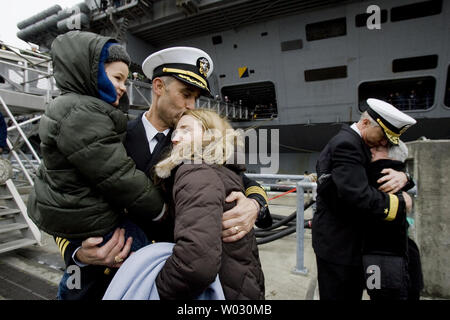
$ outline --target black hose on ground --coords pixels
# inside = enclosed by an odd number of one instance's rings
[[[296,219],[296,215],[297,213],[295,210],[293,213],[288,216],[274,215],[272,215],[273,220],[281,220],[274,223],[271,226],[262,230],[267,231],[275,229],[281,226],[285,225],[295,219]],[[304,205],[304,210],[307,210],[314,202],[312,201]]]
[[[284,229],[281,231],[269,236],[257,239],[257,243],[258,245],[263,244],[279,239],[283,237],[291,234],[296,232],[296,226],[292,226]]]
[[[282,228],[281,228],[277,230],[268,230],[270,231],[261,230],[257,231],[256,237],[259,238],[268,236],[279,233],[280,232],[290,227],[294,226],[296,225],[289,225]]]

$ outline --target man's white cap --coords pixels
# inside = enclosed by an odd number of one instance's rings
[[[398,145],[399,138],[408,128],[416,123],[416,120],[404,113],[399,110],[390,104],[381,100],[371,98],[366,101],[369,106],[367,111],[372,118],[381,126],[385,135],[390,142],[395,145]]]
[[[210,91],[209,84],[207,80],[213,71],[213,62],[210,56],[202,50],[192,47],[172,47],[158,51],[152,54],[145,59],[142,66],[143,71],[147,78],[151,79],[165,75],[172,76],[188,84],[198,87],[204,92],[210,95]]]

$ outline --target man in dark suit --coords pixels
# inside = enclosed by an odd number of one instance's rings
[[[151,169],[161,158],[165,150],[171,143],[171,133],[184,111],[195,108],[195,101],[202,95],[209,95],[210,91],[207,79],[212,72],[212,61],[207,53],[197,48],[177,47],[161,50],[151,55],[143,62],[143,70],[146,76],[152,80],[152,102],[149,110],[128,123],[125,144],[128,155],[136,162],[136,168],[151,176]],[[250,180],[244,174],[243,179],[246,190],[245,195],[240,192],[232,192],[225,201],[230,202],[236,201],[236,206],[223,214],[223,241],[228,242],[236,241],[244,237],[253,227],[255,223],[262,228],[271,225],[272,220],[268,209],[267,196],[263,189],[254,181]],[[67,264],[74,263],[81,267],[85,265],[94,265],[108,267],[118,267],[129,254],[131,245],[133,239],[125,239],[123,230],[117,229],[110,240],[100,247],[96,246],[101,242],[101,238],[89,238],[83,241],[81,247],[68,245],[62,253]],[[165,235],[166,230],[163,224],[159,225],[164,214],[164,209],[160,216],[152,220],[144,221],[134,221],[147,233],[149,240],[164,241],[170,240],[170,235]],[[113,273],[107,267],[104,274],[109,278],[98,285],[103,287],[108,284]],[[97,276],[91,281],[98,281]]]
[[[317,210],[313,218],[312,236],[313,246],[316,255],[320,298],[327,300],[360,300],[364,287],[364,271],[362,267],[363,223],[365,217],[369,216],[388,221],[405,218],[405,207],[411,207],[411,198],[405,192],[395,195],[409,180],[405,173],[387,169],[383,170],[386,175],[377,181],[385,184],[378,190],[368,185],[367,168],[371,158],[370,147],[389,143],[397,144],[399,136],[416,121],[386,102],[369,98],[367,111],[363,113],[359,122],[350,126],[344,125],[339,133],[331,139],[319,156],[317,164],[318,185],[317,194]]]

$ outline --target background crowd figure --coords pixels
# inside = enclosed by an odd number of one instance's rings
[[[401,110],[406,110],[429,109],[433,104],[433,96],[429,90],[423,93],[417,92],[414,88],[408,92],[401,91],[392,92],[384,99],[389,103],[395,106]]]
[[[241,107],[247,108],[249,111],[249,118],[254,120],[257,119],[271,119],[276,118],[278,114],[276,105],[272,103],[266,104],[257,104],[253,106],[250,106],[244,102],[240,99],[236,101],[231,100],[228,96],[224,96],[223,101],[219,95],[215,95],[215,100],[236,106]]]

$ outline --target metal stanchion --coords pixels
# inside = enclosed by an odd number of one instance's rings
[[[293,273],[297,274],[306,275],[308,272],[307,268],[304,265],[304,191],[302,181],[298,181],[297,184],[297,204],[296,227],[297,246],[296,251],[296,265]]]
[[[296,229],[297,242],[296,259],[296,266],[292,273],[296,274],[307,275],[308,271],[304,264],[304,211],[305,197],[304,193],[305,189],[315,191],[317,186],[315,182],[311,182],[308,176],[305,176],[305,180],[297,182],[297,206]]]

